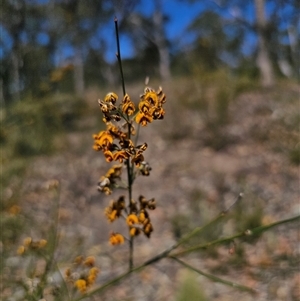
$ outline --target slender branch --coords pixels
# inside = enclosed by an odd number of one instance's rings
[[[240,193],[232,205],[231,205],[208,223],[201,227],[196,227],[196,228],[181,239],[179,241],[174,247],[174,249],[178,247],[180,245],[187,241],[194,236],[198,234],[208,227],[214,224],[223,218],[229,211],[231,209],[239,202],[240,202],[244,194]]]
[[[244,231],[228,237],[217,239],[213,241],[206,243],[200,244],[185,250],[175,253],[172,254],[171,257],[176,257],[184,255],[188,253],[202,249],[206,249],[214,245],[220,244],[232,241],[235,239],[248,236],[257,235],[262,233],[276,226],[290,222],[294,222],[295,221],[300,220],[300,215],[297,215],[299,216],[278,221],[268,225],[262,226],[257,227],[253,229]]]
[[[117,284],[121,280],[127,277],[132,273],[140,271],[149,265],[153,264],[159,261],[164,258],[168,257],[169,253],[180,244],[180,242],[158,254],[139,266],[134,268],[107,282],[101,286],[78,298],[72,301],[79,301],[96,294],[102,292],[109,287]],[[198,246],[198,249],[203,248],[203,249],[215,244],[227,241],[231,241],[232,239],[240,237],[249,235],[253,235],[261,233],[276,226],[290,222],[294,222],[300,219],[300,215],[289,219],[281,220],[271,224],[265,226],[261,226],[253,229],[248,230],[242,233],[237,234],[227,238],[223,238],[215,241]],[[256,292],[251,289],[235,283],[221,279],[217,277],[203,272],[195,269],[191,267],[195,271],[209,278],[214,281],[217,281],[226,285],[237,288],[246,291]],[[174,254],[169,257],[181,263],[182,261],[175,257],[181,255],[186,252],[184,250],[183,252]],[[206,227],[205,225],[204,227],[200,228],[200,230]],[[235,203],[236,204],[239,199],[239,197]],[[188,264],[182,263],[186,266]],[[211,224],[211,222],[207,224]],[[191,237],[191,235],[188,236]]]
[[[238,202],[240,202],[244,195],[242,194],[244,193],[240,193],[234,203],[229,206],[224,212],[225,213],[226,213],[232,209]]]
[[[209,274],[198,269],[186,263],[175,257],[172,256],[168,257],[176,261],[185,267],[191,270],[196,272],[201,275],[215,282],[218,282],[228,286],[233,287],[242,291],[246,291],[252,293],[252,294],[256,294],[257,292],[253,289],[249,287],[233,282],[223,279],[213,275]]]

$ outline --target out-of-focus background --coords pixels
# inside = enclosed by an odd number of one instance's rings
[[[154,230],[151,240],[139,236],[135,252],[135,262],[140,263],[168,247],[186,232],[207,221],[229,205],[241,191],[245,197],[226,223],[208,231],[194,242],[202,242],[299,214],[300,113],[299,106],[299,56],[300,6],[298,0],[185,0],[138,0],[126,1],[100,0],[1,0],[0,34],[1,172],[1,267],[3,300],[22,300],[22,281],[28,281],[27,262],[15,252],[26,236],[46,240],[52,223],[53,197],[48,188],[54,179],[60,182],[58,265],[63,270],[79,254],[94,255],[102,271],[98,285],[127,268],[127,246],[112,247],[107,244],[110,231],[122,231],[122,223],[108,224],[104,217],[104,209],[112,198],[118,198],[120,191],[108,197],[97,192],[97,181],[109,168],[102,155],[92,150],[92,135],[104,128],[97,100],[111,90],[122,95],[120,74],[116,57],[116,43],[114,17],[118,18],[126,90],[137,104],[148,77],[150,86],[156,89],[161,85],[167,96],[165,119],[154,122],[141,130],[139,140],[149,145],[144,157],[153,168],[150,177],[137,179],[134,189],[134,199],[141,194],[148,198],[156,197],[158,208],[151,214]],[[299,223],[280,227],[250,241],[236,242],[234,254],[229,254],[227,246],[189,255],[184,259],[195,266],[224,278],[254,287],[259,291],[259,296],[254,297],[209,281],[167,261],[134,276],[113,288],[96,300],[282,300],[293,301],[300,300],[299,250]],[[49,291],[47,300],[58,300]]]

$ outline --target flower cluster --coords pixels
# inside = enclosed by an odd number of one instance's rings
[[[137,124],[144,126],[156,119],[163,119],[165,112],[162,105],[166,102],[166,97],[161,88],[156,93],[152,88],[146,87],[143,94],[140,97],[140,101],[138,105],[139,110],[135,113],[135,106],[127,93],[121,102],[117,107],[118,96],[112,92],[107,94],[103,100],[98,100],[99,105],[103,116],[103,120],[106,125],[106,130],[101,131],[97,134],[93,135],[94,141],[94,150],[98,151],[102,151],[107,162],[116,161],[122,162],[130,158],[135,165],[138,166],[144,161],[143,153],[147,148],[147,144],[145,143],[136,147],[131,139],[131,135],[135,135],[135,129],[132,121],[135,120]],[[126,123],[122,127],[114,125],[112,121],[120,122],[123,119]],[[127,132],[124,131],[124,127],[127,127]],[[118,144],[114,142],[118,139]]]
[[[27,251],[36,251],[44,248],[47,244],[47,240],[43,239],[35,241],[30,237],[28,237],[23,240],[23,245],[19,246],[18,251],[17,249],[17,253],[18,255],[22,255]]]
[[[166,97],[161,88],[156,92],[152,89],[148,87],[146,87],[143,95],[141,95],[141,100],[138,107],[139,107],[139,112],[136,117],[135,121],[143,126],[144,126],[156,119],[163,119],[165,112],[162,106],[165,102],[166,101]]]
[[[129,137],[127,133],[123,132],[119,127],[115,126],[110,122],[106,123],[107,129],[98,133],[98,134],[93,135],[94,140],[95,140],[93,148],[97,151],[103,151],[104,156],[107,162],[118,161],[122,164],[124,160],[131,158],[131,162],[138,166],[139,166],[142,161],[144,161],[143,153],[147,148],[147,144],[145,143],[136,147],[133,142]],[[113,143],[115,140],[119,140],[119,145]]]
[[[118,181],[121,177],[123,165],[115,165],[109,169],[105,175],[101,177],[98,183],[98,191],[103,192],[107,195],[111,194],[112,192],[112,188],[116,186]]]
[[[142,232],[149,238],[152,231],[153,231],[153,227],[151,223],[149,214],[147,210],[153,210],[156,208],[156,204],[155,199],[148,200],[142,196],[139,197],[139,205],[132,199],[129,206],[129,214],[125,204],[125,197],[121,196],[117,201],[112,200],[109,206],[105,208],[105,214],[108,220],[112,222],[122,216],[126,219],[126,224],[128,225],[129,229],[130,236],[137,236]],[[124,239],[120,239],[119,235],[122,235],[117,233],[112,233],[110,238],[110,242],[112,245],[124,243]]]
[[[153,199],[147,200],[145,197],[141,196],[139,198],[139,206],[137,206],[135,202],[131,202],[132,212],[131,214],[127,216],[126,222],[129,227],[130,236],[136,236],[140,234],[142,231],[149,239],[151,234],[153,230],[153,228],[148,211],[149,210],[153,210],[156,208],[156,204],[155,199],[151,198]]]
[[[148,147],[147,143],[137,144],[137,137],[132,138],[136,133],[134,122],[138,125],[145,126],[154,121],[163,119],[165,114],[163,106],[166,101],[166,97],[161,88],[156,91],[152,88],[146,87],[140,98],[139,102],[136,106],[128,94],[125,94],[122,100],[118,103],[118,95],[112,92],[107,94],[103,100],[97,100],[100,108],[106,128],[98,133],[93,135],[94,142],[93,149],[102,153],[107,162],[119,162],[111,167],[104,176],[99,179],[98,186],[98,191],[105,193],[107,195],[111,194],[114,188],[126,188],[129,192],[129,196],[127,205],[124,196],[120,196],[117,200],[112,200],[109,205],[105,209],[105,215],[109,222],[113,222],[121,217],[125,220],[128,227],[130,237],[132,238],[142,233],[149,238],[153,230],[153,226],[150,220],[149,211],[155,209],[155,199],[148,200],[144,197],[140,195],[138,203],[133,200],[131,191],[134,180],[139,175],[146,176],[150,176],[151,167],[144,157],[144,153]],[[109,240],[112,245],[122,244],[125,240],[122,234],[118,233],[112,232]],[[124,184],[121,179],[123,168],[127,168],[128,185]]]
[[[66,269],[65,274],[66,281],[76,287],[79,292],[84,293],[94,284],[99,273],[99,269],[95,266],[95,259],[93,256],[89,256],[84,259],[83,256],[79,256],[77,257],[76,257],[72,268],[70,268]]]

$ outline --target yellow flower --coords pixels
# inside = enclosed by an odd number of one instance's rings
[[[127,217],[126,221],[129,226],[131,226],[138,223],[138,218],[135,214],[131,214]]]
[[[85,260],[83,264],[87,266],[92,267],[95,265],[95,258],[92,256],[88,256]]]
[[[166,99],[166,97],[161,88],[159,88],[158,92],[156,92],[152,89],[148,87],[146,87],[143,95],[141,96],[141,100],[139,104],[139,112],[136,117],[136,122],[145,126],[149,123],[154,119],[163,119],[165,114],[165,112],[163,108],[162,107],[163,103],[165,103]]]
[[[107,207],[105,210],[105,214],[109,221],[112,222],[117,219],[118,215],[116,214],[118,213],[116,209],[114,209],[113,211],[111,207]]]
[[[165,114],[165,112],[163,108],[161,107],[159,108],[157,108],[154,110],[152,115],[154,119],[163,119]]]
[[[151,107],[150,103],[142,100],[141,102],[140,100],[139,106],[138,104],[139,110],[142,113],[148,113]]]
[[[102,149],[105,148],[109,148],[113,141],[114,140],[110,132],[106,131],[102,131],[97,134],[94,134],[93,137],[95,141],[94,142],[93,149],[97,150],[97,151]]]
[[[145,225],[143,230],[145,235],[149,238],[151,233],[152,231],[153,233],[153,227],[151,223],[150,222],[146,224]]]
[[[30,237],[26,237],[23,241],[23,243],[25,247],[29,247],[30,246],[32,242],[32,238]]]
[[[19,255],[23,255],[25,251],[25,247],[23,246],[19,246],[17,250],[17,254]]]
[[[83,261],[83,257],[84,256],[80,255],[76,257],[74,261],[75,264],[80,265]]]
[[[111,123],[107,123],[107,132],[110,134],[114,137],[120,139],[125,139],[127,136],[127,134]]]
[[[154,198],[153,198],[149,200],[147,206],[150,210],[154,210],[156,207],[156,202]]]
[[[119,164],[120,165],[115,165],[110,168],[107,172],[105,176],[105,177],[110,179],[112,178],[116,178],[120,177],[120,176],[122,172],[123,165]]]
[[[114,160],[114,157],[111,151],[107,150],[105,152],[104,150],[104,155],[107,162],[110,162]]]
[[[99,269],[95,267],[92,267],[89,272],[89,275],[96,275],[97,276],[99,272]]]
[[[122,108],[123,113],[127,114],[129,116],[133,114],[135,110],[135,106],[133,102],[131,100],[128,94],[127,93],[124,97],[123,101]]]
[[[99,272],[99,269],[95,267],[94,267],[90,269],[89,272],[88,276],[87,277],[87,282],[89,286],[93,285],[96,279]]]
[[[38,248],[42,248],[46,246],[47,244],[47,240],[43,239],[41,239],[38,243]]]
[[[145,161],[144,160],[144,156],[142,154],[139,154],[135,155],[131,161],[137,166],[139,166],[141,162]]]
[[[145,126],[148,124],[146,123],[151,123],[153,121],[153,117],[147,113],[139,112],[136,117],[135,120],[137,123],[143,125],[141,126]]]
[[[136,236],[140,234],[140,229],[133,227],[131,227],[129,232],[131,237]]]
[[[87,289],[87,284],[86,280],[82,279],[78,279],[75,283],[74,285],[81,293],[85,293]]]
[[[139,222],[142,223],[145,221],[146,217],[144,210],[142,210],[139,215]]]
[[[144,101],[145,101],[152,105],[153,106],[157,106],[158,104],[158,99],[157,95],[154,91],[150,91],[146,93],[143,97]]]
[[[109,93],[105,96],[104,101],[107,102],[114,104],[115,104],[118,98],[117,94],[113,93],[115,92],[111,92]]]
[[[109,241],[110,241],[110,244],[115,245],[119,244],[123,244],[125,240],[123,236],[121,234],[117,233],[113,233],[115,232],[111,233]]]
[[[143,161],[139,166],[139,170],[142,175],[146,176],[150,175],[150,171],[152,170],[151,166],[145,161]]]
[[[93,285],[96,279],[96,275],[88,275],[87,278],[87,283],[89,286]]]
[[[124,150],[120,150],[120,151],[115,152],[113,156],[114,161],[118,161],[122,163],[124,159],[125,160],[129,158],[129,154]]]

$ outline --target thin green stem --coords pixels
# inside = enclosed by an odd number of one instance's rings
[[[250,230],[247,230],[228,237],[217,239],[213,241],[210,242],[197,245],[182,251],[174,253],[170,256],[174,257],[178,257],[201,249],[206,249],[214,245],[225,243],[232,241],[235,239],[243,237],[251,236],[260,234],[276,226],[290,222],[294,222],[295,221],[300,220],[300,215],[297,216],[292,218],[278,221],[268,225],[262,226],[257,227]]]
[[[179,240],[177,244],[174,246],[174,250],[176,248],[187,241],[194,236],[198,234],[204,230],[208,227],[216,223],[220,220],[224,218],[228,211],[234,206],[242,199],[243,195],[244,194],[240,193],[234,203],[224,211],[222,212],[208,223],[201,227],[197,227],[192,231]]]
[[[188,264],[173,256],[170,256],[169,258],[174,260],[182,265],[187,268],[198,273],[199,274],[215,282],[218,282],[223,284],[240,290],[243,291],[249,292],[253,294],[257,293],[255,290],[249,287],[233,282],[223,279],[213,275],[209,274],[198,269]]]

